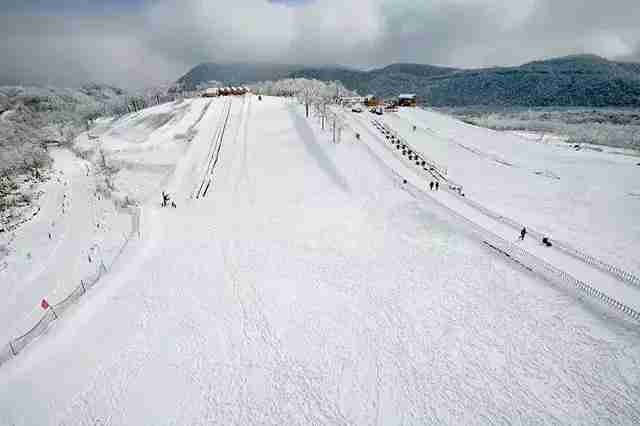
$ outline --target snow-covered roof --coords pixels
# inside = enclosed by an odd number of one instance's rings
[[[397,97],[400,99],[412,99],[416,98],[416,95],[414,94],[401,94]]]

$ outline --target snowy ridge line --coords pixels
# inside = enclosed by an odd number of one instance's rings
[[[540,241],[545,237],[548,237],[553,246],[575,258],[583,262],[611,275],[623,283],[636,287],[640,289],[640,278],[631,273],[575,248],[566,242],[554,239],[547,235],[528,227],[526,231]],[[475,208],[490,217],[517,230],[523,229],[524,225],[493,211],[479,203],[465,196],[459,198],[469,205]],[[374,124],[385,136],[392,144],[394,139],[400,141],[414,152],[419,152],[412,148],[391,129],[383,123],[376,124],[374,119]],[[456,188],[462,188],[462,185],[454,182],[446,174],[440,178],[449,183],[446,189],[456,195],[460,195]],[[432,133],[442,139],[457,143],[454,139],[439,137],[436,132],[427,128]]]
[[[97,273],[81,280],[80,285],[73,289],[69,295],[57,303],[52,303],[38,322],[32,328],[22,335],[16,338],[12,339],[0,349],[0,366],[4,363],[18,355],[22,350],[37,338],[47,332],[53,322],[59,319],[61,315],[65,312],[99,282],[103,275],[107,274],[136,234],[140,237],[141,231],[141,211],[139,207],[134,209],[124,209],[132,216],[132,229],[114,258],[109,268],[101,260]]]
[[[489,230],[475,223],[449,207],[425,191],[407,181],[401,187],[415,198],[428,199],[446,211],[448,215],[463,223],[487,245],[491,248],[499,252],[521,266],[535,273],[550,282],[566,284],[576,289],[600,302],[609,306],[625,314],[636,321],[640,321],[640,312],[611,297],[594,287],[581,281],[564,271],[554,266],[521,248],[516,246]],[[384,164],[383,160],[365,143],[364,145],[371,155],[377,158]],[[393,168],[387,166],[398,179],[403,179]]]

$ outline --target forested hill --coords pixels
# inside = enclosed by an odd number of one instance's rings
[[[461,70],[423,65],[397,64],[367,72],[323,69],[305,69],[295,72],[293,76],[341,81],[346,87],[362,94],[370,93],[385,97],[404,92],[416,93],[427,105],[442,106],[457,106],[480,105],[507,106],[640,106],[640,64],[610,61],[594,55],[579,55],[532,62],[516,67],[499,67],[470,70]]]
[[[247,63],[235,64],[201,63],[190,70],[176,81],[177,88],[181,90],[194,90],[210,81],[215,82],[219,82],[225,85],[238,85],[268,80],[275,80],[285,78],[292,72],[297,69],[301,68],[301,66],[289,65],[267,64],[253,64]]]
[[[517,67],[498,67],[479,69],[459,69],[428,65],[399,63],[368,71],[364,71],[341,67],[324,67],[312,68],[293,65],[235,64],[226,65],[211,63],[200,64],[176,81],[179,87],[190,90],[210,81],[233,85],[289,77],[312,78],[327,81],[339,80],[348,88],[362,94],[374,94],[385,97],[405,92],[416,93],[427,104],[437,106],[465,106],[472,105],[519,106],[640,106],[640,64],[612,61],[593,55],[577,55],[531,62]]]

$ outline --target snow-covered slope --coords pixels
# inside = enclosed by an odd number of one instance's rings
[[[109,266],[123,240],[123,234],[130,230],[131,222],[129,216],[118,212],[113,203],[96,191],[96,176],[89,162],[79,159],[66,150],[55,150],[51,154],[55,160],[54,175],[43,187],[44,194],[38,202],[40,211],[33,219],[13,232],[0,234],[0,243],[7,247],[8,255],[0,260],[0,292],[3,301],[0,305],[0,339],[1,345],[27,331],[43,314],[39,301],[45,297],[51,304],[62,300],[86,277],[96,272],[102,262]]]
[[[508,133],[498,132],[466,124],[440,113],[418,109],[403,109],[397,114],[385,115],[384,120],[427,156],[448,168],[449,176],[463,184],[468,195],[482,202],[492,209],[561,240],[569,241],[575,246],[640,276],[640,223],[637,219],[640,215],[640,169],[637,157],[585,150],[577,151],[566,145],[537,143]]]
[[[635,323],[545,281],[487,248],[465,225],[457,222],[441,204],[412,186],[366,142],[358,142],[349,131],[336,145],[314,120],[304,118],[303,108],[282,99],[249,97],[191,101],[154,108],[104,128],[99,138],[83,140],[82,144],[100,144],[108,161],[122,166],[114,178],[119,193],[139,200],[143,207],[142,239],[123,255],[99,284],[45,336],[0,369],[0,424],[384,424],[635,423],[640,416],[640,338]],[[178,208],[159,208],[161,190],[169,191]],[[193,197],[203,183],[211,181],[207,195]],[[161,125],[149,117],[167,113],[172,117]]]

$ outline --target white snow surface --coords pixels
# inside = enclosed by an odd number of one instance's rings
[[[110,265],[118,250],[123,245],[123,235],[130,231],[130,217],[118,212],[111,201],[96,192],[96,178],[89,163],[79,159],[66,150],[56,150],[51,153],[55,163],[54,175],[42,187],[44,194],[38,201],[41,213],[14,232],[0,235],[0,242],[8,246],[9,254],[0,261],[0,292],[3,302],[0,306],[0,344],[4,345],[12,338],[17,337],[33,326],[43,313],[39,303],[44,297],[51,305],[61,301],[85,278],[97,272],[101,262]]]
[[[605,261],[640,276],[640,176],[639,158],[622,149],[597,151],[586,149],[577,151],[569,144],[537,143],[509,132],[499,132],[467,124],[439,112],[413,108],[401,108],[397,114],[386,114],[383,119],[425,155],[448,168],[449,175],[457,182],[463,184],[467,194],[493,210],[558,239],[569,242],[576,247]],[[414,133],[412,125],[418,126]]]
[[[350,130],[337,145],[314,119],[304,118],[304,109],[281,98],[244,96],[157,106],[125,118],[80,139],[79,144],[99,144],[108,160],[121,167],[116,177],[118,191],[142,203],[142,237],[126,249],[100,283],[45,335],[0,368],[0,424],[22,425],[239,424],[637,424],[640,420],[640,337],[637,324],[564,288],[543,280],[487,248],[467,227],[450,216],[439,199],[409,189],[402,182],[405,172],[369,133],[358,142]],[[194,190],[201,185],[227,102],[233,103],[216,167],[208,175],[213,182],[205,198],[193,199]],[[485,152],[525,168],[541,183],[550,179],[533,174],[536,168],[521,151],[491,145],[493,138],[473,140]],[[500,197],[497,181],[483,192],[496,209],[519,213],[514,189],[535,179],[508,180],[509,196]],[[483,170],[465,175],[456,157],[439,157],[470,191],[481,193]],[[81,225],[68,231],[77,241],[54,256],[64,266],[90,235]],[[432,129],[431,113],[402,111],[398,116],[384,118],[400,129],[412,119]],[[31,256],[36,265],[14,270],[17,283],[37,267],[46,270],[46,256]],[[75,194],[88,187],[81,174],[65,173]],[[441,116],[444,127],[436,131],[459,139],[459,126]],[[160,209],[160,190],[169,191],[178,208]],[[603,229],[603,245],[628,244],[627,240],[607,240],[620,234]],[[81,168],[81,160],[59,157],[55,163]],[[37,241],[26,233],[15,244]],[[2,314],[9,318],[27,305]],[[587,227],[576,213],[575,226]],[[47,284],[38,284],[40,291],[51,291]],[[76,194],[72,202],[90,199]]]

